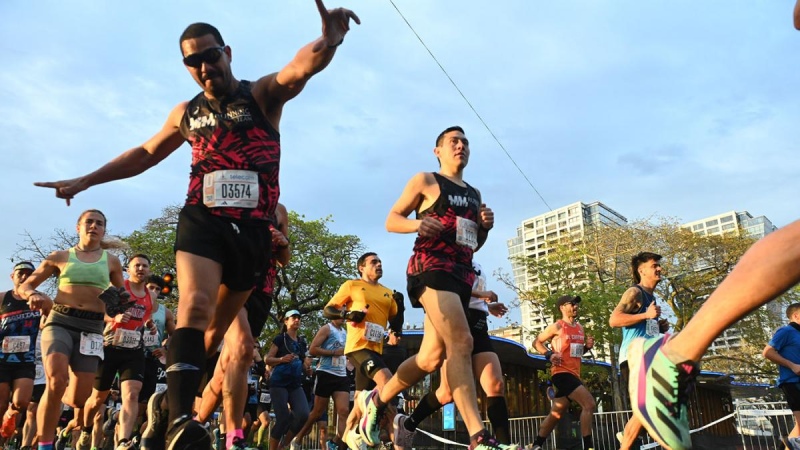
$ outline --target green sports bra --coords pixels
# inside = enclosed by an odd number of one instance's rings
[[[74,248],[70,248],[68,260],[59,277],[59,288],[69,285],[75,285],[92,286],[104,290],[110,286],[110,277],[107,259],[107,253],[104,249],[101,257],[97,262],[91,263],[86,263],[79,260],[76,255]]]

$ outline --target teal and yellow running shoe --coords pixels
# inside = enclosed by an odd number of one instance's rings
[[[668,334],[661,337],[647,339],[639,338],[632,341],[628,351],[628,361],[630,372],[629,388],[633,412],[654,439],[666,448],[672,450],[692,449],[692,445],[688,422],[688,398],[694,387],[694,381],[700,369],[696,362],[688,361],[678,364],[671,362],[664,353],[662,347],[670,338]]]

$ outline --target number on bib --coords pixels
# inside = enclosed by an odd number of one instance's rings
[[[659,335],[660,333],[658,322],[654,319],[647,319],[646,321],[645,332],[649,337],[653,337]]]
[[[478,247],[478,224],[471,220],[461,217],[457,217],[456,242],[457,244],[467,246],[474,250]]]
[[[271,403],[271,394],[268,392],[262,392],[260,396],[260,403],[265,403],[263,404]]]
[[[95,333],[91,333],[81,332],[81,337],[79,349],[80,353],[87,356],[99,356],[102,360],[104,355],[103,348],[103,339],[102,335]]]
[[[570,356],[572,357],[576,357],[580,358],[585,353],[584,348],[584,344],[582,343],[571,343],[570,346]]]
[[[117,347],[126,348],[130,349],[138,347],[141,340],[141,332],[136,330],[128,330],[119,328],[121,329],[116,329],[112,344]]]
[[[30,346],[31,338],[28,336],[5,336],[2,342],[2,352],[6,354],[15,353],[27,352],[30,350]]]
[[[163,392],[167,390],[167,384],[165,383],[157,383],[156,386],[155,392],[158,393],[159,393]]]
[[[152,334],[146,331],[143,337],[143,342],[146,347],[151,348],[156,347],[160,347],[159,333]]]
[[[366,322],[365,339],[370,342],[382,342],[384,335],[385,328],[377,324],[370,322]]]
[[[218,170],[204,175],[203,198],[204,204],[209,207],[224,207],[257,208],[259,198],[258,173],[254,171],[242,170]]]

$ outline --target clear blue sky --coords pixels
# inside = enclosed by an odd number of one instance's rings
[[[733,209],[767,216],[780,226],[798,218],[799,168],[797,129],[800,122],[800,34],[791,27],[792,1],[555,1],[507,0],[503,2],[396,0],[397,4],[550,205],[600,200],[631,219],[658,214],[688,221]],[[313,0],[220,2],[214,1],[69,2],[12,0],[0,2],[0,127],[3,170],[0,256],[7,261],[24,229],[44,238],[56,228],[71,228],[80,210],[97,207],[108,214],[111,233],[126,234],[158,214],[163,206],[183,202],[191,154],[186,146],[140,177],[96,187],[79,195],[69,208],[32,182],[69,178],[91,171],[125,150],[146,140],[162,125],[170,108],[200,91],[181,64],[177,37],[188,23],[202,20],[216,25],[233,51],[233,72],[238,78],[253,79],[282,68],[300,47],[320,35],[318,17]],[[450,124],[463,125],[472,144],[472,157],[464,178],[479,189],[498,219],[486,247],[476,255],[486,269],[510,270],[505,243],[523,219],[545,212],[546,208],[460,97],[387,0],[354,0],[338,5],[354,9],[364,23],[353,28],[332,64],[286,107],[282,123],[282,203],[310,218],[334,215],[333,231],[357,235],[384,259],[386,285],[401,290],[413,237],[387,234],[383,219],[407,180],[416,172],[438,169],[432,151],[435,135]],[[505,300],[513,294],[499,289]]]

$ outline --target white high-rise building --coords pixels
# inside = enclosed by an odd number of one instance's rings
[[[743,234],[747,236],[759,239],[776,230],[776,226],[765,216],[754,216],[746,211],[739,212],[730,211],[683,224],[682,227],[688,229],[697,234],[705,236],[732,234],[738,235]],[[735,349],[741,347],[741,334],[739,329],[735,326],[725,330],[712,344],[709,348],[709,352],[713,353],[719,350]],[[783,321],[783,312],[779,303],[771,302],[765,306],[772,316]]]
[[[572,235],[582,235],[588,225],[622,225],[628,223],[626,218],[604,204],[598,201],[591,203],[576,202],[525,220],[517,229],[517,236],[507,241],[509,255],[512,262],[512,272],[516,286],[522,290],[531,290],[537,286],[537,280],[526,272],[525,265],[516,261],[517,257],[533,258],[537,259],[546,255],[546,243],[555,239]],[[521,329],[520,342],[529,349],[536,335],[554,320],[550,311],[542,312],[527,302],[521,304]]]

